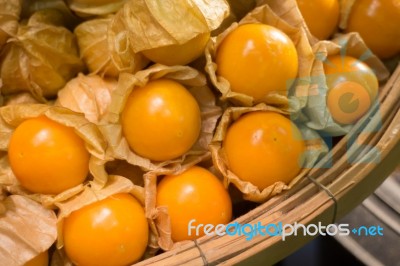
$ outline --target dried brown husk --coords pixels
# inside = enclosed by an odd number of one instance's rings
[[[22,11],[21,18],[30,18],[35,12],[42,11],[47,12],[48,10],[57,11],[61,15],[63,23],[62,24],[66,26],[70,29],[72,29],[79,23],[80,19],[74,15],[63,0],[40,0],[30,1],[23,0],[22,7]]]
[[[67,81],[83,70],[83,64],[78,55],[78,50],[75,37],[70,31],[63,27],[54,25],[49,23],[43,23],[34,16],[33,19],[28,21],[27,25],[20,25],[16,36],[9,39],[2,52],[0,59],[1,64],[0,68],[2,83],[2,93],[5,95],[19,92],[28,91],[38,100],[45,101],[45,97],[52,97],[56,96],[58,90],[62,88]],[[48,18],[55,18],[58,16],[49,16]],[[58,23],[58,20],[53,22]]]
[[[295,27],[300,27],[304,29],[309,40],[312,46],[314,44],[318,41],[318,38],[314,37],[309,30],[307,24],[304,19],[298,6],[296,0],[283,1],[271,0],[256,0],[257,6],[261,6],[266,4],[270,6],[274,10],[278,13],[278,15],[291,25]]]
[[[109,43],[107,38],[108,28],[114,16],[112,15],[105,18],[100,18],[87,21],[82,23],[75,28],[74,32],[77,38],[80,52],[80,56],[87,66],[90,73],[97,74],[101,76],[118,77],[120,71],[111,59],[111,52],[109,48]]]
[[[140,167],[146,171],[163,171],[166,169],[174,171],[184,168],[204,160],[210,157],[208,149],[217,120],[221,114],[221,108],[215,105],[215,98],[211,90],[207,87],[205,76],[196,70],[187,66],[176,66],[170,67],[156,64],[145,70],[139,71],[134,75],[125,73],[121,74],[119,80],[117,88],[113,93],[110,107],[102,122],[100,127],[107,140],[109,147],[110,154],[116,159],[125,160],[129,163]],[[171,160],[159,162],[155,162],[140,156],[131,151],[127,142],[123,135],[120,120],[120,115],[124,108],[125,103],[130,94],[135,88],[145,86],[149,81],[159,79],[164,78],[173,80],[185,86],[198,102],[201,112],[202,123],[200,136],[197,141],[188,152],[178,158]]]
[[[4,98],[1,92],[1,78],[0,80],[0,107],[4,105]]]
[[[52,254],[50,264],[50,266],[74,266],[74,265],[69,258],[68,258],[63,249],[56,249]]]
[[[230,10],[229,14],[223,21],[219,27],[211,32],[211,36],[217,36],[226,30],[232,23],[237,22],[242,19],[245,15],[255,8],[256,4],[256,0],[241,1],[233,0],[227,0],[228,4],[229,4]]]
[[[351,10],[356,0],[340,0],[340,14],[339,27],[344,30],[345,29],[346,29]]]
[[[65,21],[64,20],[63,14],[57,10],[53,9],[45,9],[37,11],[29,17],[29,25],[32,26],[44,24],[47,24],[57,26],[64,26]]]
[[[124,25],[134,52],[137,53],[141,51],[169,45],[179,45],[184,44],[200,34],[208,33],[217,28],[229,14],[229,4],[224,0],[185,0],[179,1],[167,0],[163,1],[141,0],[127,2],[121,10],[117,13],[116,17],[119,17]]]
[[[316,56],[313,64],[311,76],[311,90],[307,93],[299,96],[307,99],[307,103],[299,116],[299,120],[312,129],[320,131],[332,136],[338,136],[346,134],[351,129],[352,125],[340,125],[334,121],[326,105],[326,97],[328,89],[326,82],[326,78],[323,67],[323,62],[327,56],[336,55],[345,55],[353,57],[367,64],[374,72],[381,83],[388,78],[390,73],[380,59],[371,52],[361,38],[358,33],[349,33],[337,37],[330,41],[320,41],[313,46],[313,50]]]
[[[154,229],[156,233],[158,246],[163,250],[169,250],[177,248],[189,241],[173,242],[171,235],[171,227],[170,218],[168,212],[168,208],[165,206],[156,206],[157,184],[159,178],[168,175],[173,175],[180,174],[187,170],[191,167],[198,163],[194,162],[177,170],[169,169],[164,169],[155,171],[151,171],[144,174],[144,179],[146,196],[145,199],[146,213],[148,218],[154,222]],[[223,179],[217,171],[212,167],[208,169],[218,178],[222,181]]]
[[[57,237],[57,219],[54,211],[45,208],[36,202],[26,197],[15,195],[12,195],[0,201],[0,205],[4,208],[0,214],[0,260],[2,265],[16,266],[23,265],[27,262],[48,249],[55,241]]]
[[[230,6],[231,11],[235,16],[238,20],[240,20],[245,16],[252,10],[256,7],[257,1],[258,0],[237,1],[239,0],[228,0],[228,2]]]
[[[112,19],[108,27],[107,36],[108,44],[108,48],[110,51],[111,59],[113,63],[117,68],[119,72],[134,73],[144,68],[150,61],[146,58],[140,53],[134,52],[133,47],[132,41],[129,37],[129,28],[126,26],[123,15],[123,9],[121,9]]]
[[[128,0],[99,0],[101,1],[95,0],[67,0],[70,9],[75,12],[79,16],[83,17],[96,16],[105,15],[117,12]]]
[[[79,194],[67,200],[57,202],[56,204],[59,209],[58,218],[58,231],[57,248],[60,249],[63,247],[63,220],[73,212],[93,203],[104,199],[110,196],[121,193],[128,193],[135,197],[141,204],[143,207],[145,200],[145,192],[143,187],[135,184],[125,177],[116,175],[109,175],[107,184],[102,189],[94,189],[90,186],[86,186]],[[154,230],[153,221],[148,218],[149,226],[149,238],[148,247],[145,254],[145,257],[152,256],[158,250],[157,237]],[[142,175],[138,176],[134,179],[143,178]]]
[[[102,118],[111,102],[111,93],[117,88],[117,80],[111,79],[105,79],[95,75],[89,75],[87,76],[80,73],[77,77],[69,81],[58,93],[58,97],[55,103],[56,106],[62,106],[78,113],[83,113],[86,119],[93,123],[97,124]]]
[[[297,8],[295,0],[285,1],[284,5],[281,1],[275,0],[271,0],[269,5],[263,5],[256,8],[249,13],[238,23],[234,23],[226,30],[215,38],[209,43],[205,53],[207,61],[206,67],[206,71],[215,87],[222,93],[221,100],[225,101],[228,100],[236,106],[252,106],[258,103],[254,101],[253,97],[240,93],[233,92],[228,81],[222,77],[216,74],[217,65],[214,60],[219,46],[226,36],[240,25],[251,23],[260,23],[270,25],[279,29],[288,35],[295,45],[298,54],[299,66],[298,75],[288,95],[278,91],[269,93],[260,101],[280,108],[285,111],[296,112],[306,104],[303,100],[296,97],[295,95],[300,92],[307,91],[309,82],[312,64],[314,57],[312,51],[305,24]]]
[[[244,181],[230,171],[222,145],[226,135],[227,130],[231,124],[245,114],[250,112],[261,111],[267,111],[279,113],[288,116],[288,113],[274,107],[261,103],[253,107],[230,107],[226,109],[220,121],[210,147],[215,168],[224,176],[224,184],[227,188],[231,183],[241,191],[245,200],[256,202],[264,202],[270,198],[282,192],[291,188],[301,180],[310,170],[321,156],[325,155],[328,151],[328,148],[325,143],[318,134],[318,133],[300,124],[296,124],[301,133],[306,145],[306,150],[303,156],[304,161],[302,170],[293,178],[289,184],[279,181],[260,191],[257,187],[250,182]]]
[[[22,105],[14,105],[4,106],[0,108],[0,151],[7,152],[10,139],[14,131],[19,124],[28,119],[44,115],[50,119],[64,125],[74,128],[76,133],[84,140],[86,148],[90,154],[89,169],[91,176],[89,183],[91,187],[99,189],[105,185],[107,181],[107,174],[105,170],[105,163],[111,159],[106,154],[106,143],[98,128],[87,120],[82,115],[65,108],[52,106],[41,104],[24,104]],[[63,201],[75,195],[84,189],[84,183],[56,195],[34,194],[21,187],[11,168],[6,155],[0,159],[0,185],[12,194],[16,194],[25,196],[39,202],[44,206],[52,208],[56,202]]]
[[[24,93],[20,93],[7,96],[4,100],[4,105],[8,105],[25,104],[32,104],[39,103],[39,101],[32,96],[29,92],[22,92]]]
[[[18,26],[18,21],[20,16],[21,10],[21,0],[0,0],[0,4],[1,8],[0,13],[0,52],[2,47],[10,36],[14,36],[17,32]]]

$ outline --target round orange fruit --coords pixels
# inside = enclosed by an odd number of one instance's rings
[[[201,167],[193,166],[181,174],[164,176],[157,187],[157,206],[167,206],[171,224],[172,239],[175,241],[193,240],[205,234],[201,230],[197,236],[194,229],[189,235],[188,228],[189,222],[194,219],[193,224],[195,226],[201,224],[211,224],[215,226],[218,224],[226,224],[231,220],[232,212],[232,204],[228,193],[219,179],[209,171]]]
[[[44,251],[29,261],[24,264],[24,266],[48,266],[49,264],[49,260],[48,251]]]
[[[190,149],[197,140],[200,134],[201,126],[201,115],[199,106],[196,100],[187,90],[187,89],[176,81],[165,79],[151,81],[143,87],[135,88],[130,95],[121,116],[121,120],[123,133],[131,149],[138,154],[155,161],[160,161],[173,159],[182,155]]]
[[[120,193],[91,204],[71,213],[68,217],[64,219],[63,228],[63,238],[65,251],[67,255],[75,265],[83,265],[87,266],[96,265],[118,266],[131,265],[140,259],[146,250],[149,234],[148,224],[143,208],[140,204],[132,195],[124,193]]]
[[[377,97],[379,85],[377,78],[373,71],[364,63],[352,57],[348,56],[335,55],[333,56],[329,56],[324,63],[324,69],[328,88],[327,101],[328,108],[334,120],[339,123],[344,124],[352,124],[361,118],[369,109]]]
[[[296,78],[298,70],[298,57],[296,48],[292,41],[285,33],[274,27],[262,24],[244,24],[235,29],[224,38],[216,53],[217,74],[223,77],[230,83],[231,89],[234,92],[245,94],[253,97],[256,102],[261,102],[270,92],[276,92],[286,95],[288,89]]]
[[[339,4],[338,0],[297,0],[298,6],[311,33],[313,35],[319,39],[324,40],[330,37],[335,31],[337,27],[339,19]]]
[[[47,194],[58,194],[83,182],[87,177],[89,170],[89,159],[90,155],[85,146],[84,142],[75,132],[73,128],[65,126],[50,119],[44,116],[38,116],[24,121],[17,127],[11,137],[8,149],[8,153],[11,169],[22,186],[32,192]]]
[[[305,151],[305,143],[299,130],[289,119],[280,114],[266,111],[257,111],[245,114],[233,123],[228,129],[223,144],[223,148],[227,161],[229,169],[242,180],[250,182],[261,190],[280,181],[287,184],[298,174],[302,167],[303,154]]]
[[[196,59],[202,55],[208,42],[210,38],[210,33],[204,33],[198,35],[184,44],[177,44],[165,46],[160,47],[142,51],[142,54],[149,59],[154,62],[170,66],[175,65],[184,65],[188,64]]]
[[[357,0],[352,7],[350,13],[346,30],[346,32],[358,32],[361,36],[369,48],[377,55],[381,58],[389,58],[400,53],[400,0]]]

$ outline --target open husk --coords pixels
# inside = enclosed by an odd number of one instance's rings
[[[313,50],[316,56],[312,66],[311,81],[311,89],[308,94],[298,95],[307,101],[306,105],[298,116],[300,121],[312,129],[317,130],[332,136],[339,136],[347,133],[351,129],[352,125],[341,125],[335,122],[327,108],[326,97],[328,89],[326,83],[326,78],[323,67],[323,62],[327,56],[336,55],[346,55],[354,57],[368,65],[375,73],[379,81],[385,81],[389,76],[389,72],[381,61],[368,48],[362,40],[358,33],[351,33],[339,36],[330,41],[322,41],[317,43],[313,46]]]
[[[138,0],[127,2],[121,10],[116,15],[124,25],[126,31],[134,52],[137,53],[144,50],[170,45],[183,44],[203,33],[208,33],[217,28],[228,15],[229,11],[229,6],[225,0],[188,0],[176,1],[168,0],[164,1]]]
[[[166,175],[176,175],[180,174],[184,172],[197,163],[193,161],[193,163],[185,165],[180,169],[176,171],[169,169],[165,169],[157,171],[151,171],[144,174],[144,179],[146,196],[145,200],[146,212],[147,217],[151,220],[154,221],[155,231],[157,234],[157,243],[162,250],[169,250],[177,248],[186,243],[191,241],[188,241],[173,242],[171,235],[171,229],[170,218],[168,212],[168,207],[164,206],[156,206],[157,185],[160,178]],[[222,181],[223,179],[221,175],[212,167],[207,169],[214,174],[218,178]]]
[[[145,199],[146,195],[143,187],[122,176],[116,175],[109,175],[107,183],[102,189],[95,189],[88,185],[77,195],[64,201],[57,202],[56,205],[59,209],[58,216],[58,224],[57,222],[58,231],[57,248],[60,249],[63,247],[63,236],[62,232],[63,224],[63,219],[69,216],[72,212],[80,209],[85,206],[104,199],[110,196],[121,193],[128,193],[132,195],[144,206]],[[145,253],[144,257],[153,256],[158,249],[157,238],[154,229],[153,221],[149,219],[149,237],[148,248]],[[138,179],[143,178],[143,175],[138,175],[133,179]]]
[[[314,58],[304,23],[295,23],[292,21],[301,20],[301,16],[297,8],[294,0],[289,1],[284,5],[278,4],[279,0],[269,1],[272,5],[263,5],[256,8],[249,13],[238,23],[234,23],[222,33],[210,41],[206,50],[206,60],[207,58],[206,70],[213,84],[222,93],[221,100],[228,100],[238,106],[252,106],[256,103],[252,97],[241,93],[236,93],[231,90],[229,82],[221,76],[217,76],[216,71],[218,67],[214,60],[219,46],[226,36],[240,25],[251,23],[260,23],[273,26],[286,33],[293,42],[296,47],[299,63],[298,75],[292,86],[292,90],[287,93],[280,91],[271,92],[263,98],[262,102],[278,107],[283,110],[294,112],[302,108],[306,103],[292,95],[299,91],[308,91],[307,82],[310,76],[312,63]]]
[[[36,202],[26,197],[15,195],[12,195],[0,200],[0,260],[2,265],[16,266],[23,265],[27,262],[48,249],[55,241],[57,237],[57,221],[56,214],[51,210],[45,208]]]
[[[107,174],[105,170],[105,163],[111,159],[105,153],[107,145],[102,136],[98,128],[93,124],[89,122],[81,115],[62,107],[57,107],[40,104],[26,104],[22,105],[14,105],[4,106],[0,108],[0,151],[6,153],[11,136],[18,125],[27,119],[44,115],[50,119],[66,126],[74,128],[76,133],[84,140],[86,148],[90,154],[89,166],[90,176],[88,183],[94,188],[98,189],[104,186],[107,181]],[[10,193],[22,195],[26,196],[36,201],[41,202],[43,206],[49,207],[53,207],[56,202],[65,200],[77,194],[84,188],[84,183],[56,195],[33,194],[21,187],[10,167],[7,156],[3,156],[0,160],[0,185]]]
[[[124,4],[128,0],[103,0],[99,1],[91,0],[69,0],[67,1],[69,8],[73,11],[78,15],[82,17],[96,16],[105,15],[117,12]]]
[[[80,73],[77,77],[69,81],[58,93],[58,97],[55,103],[56,106],[63,106],[75,112],[82,113],[84,114],[86,119],[93,123],[98,123],[106,112],[109,105],[110,105],[112,92],[117,88],[117,81],[113,79],[108,79],[95,75],[86,76]]]
[[[109,42],[107,38],[108,28],[114,16],[111,15],[107,17],[95,19],[84,22],[77,26],[74,31],[79,45],[80,56],[87,66],[90,73],[97,74],[101,76],[108,76],[117,78],[120,71],[111,58],[111,51],[109,48]]]
[[[192,165],[211,157],[207,147],[211,140],[217,121],[221,114],[221,108],[215,105],[215,98],[211,90],[207,87],[205,76],[194,69],[187,66],[176,66],[170,67],[156,64],[145,70],[137,72],[135,75],[124,73],[120,75],[117,88],[112,94],[112,100],[108,112],[100,123],[100,128],[107,141],[110,154],[115,159],[125,160],[130,164],[141,167],[144,171],[163,171],[167,169],[172,171],[176,171],[188,165]],[[140,156],[131,151],[127,142],[122,133],[122,129],[120,121],[120,115],[124,108],[125,103],[130,94],[135,88],[145,86],[150,80],[154,80],[164,78],[173,80],[185,86],[198,102],[200,109],[202,122],[200,135],[197,141],[188,152],[176,159],[165,161],[155,162]]]
[[[17,32],[18,26],[18,21],[20,16],[21,10],[21,0],[0,0],[0,4],[1,8],[0,13],[0,52],[2,47],[10,36],[14,36]]]
[[[282,182],[277,182],[261,191],[254,185],[249,182],[242,180],[232,172],[229,169],[222,146],[227,130],[231,124],[235,121],[242,115],[249,112],[260,111],[270,111],[279,113],[287,116],[288,114],[276,108],[261,103],[253,107],[230,107],[226,109],[220,121],[210,147],[215,168],[224,176],[224,184],[227,188],[232,183],[241,191],[245,200],[257,202],[263,202],[280,193],[291,188],[296,184],[307,174],[317,161],[317,160],[328,152],[328,147],[319,135],[314,131],[302,125],[297,125],[301,133],[306,145],[306,150],[303,156],[304,159],[303,168],[297,176],[296,175],[288,185]]]
[[[115,165],[114,163],[109,163],[109,171],[119,173],[136,172],[143,173],[148,171],[144,176],[144,184],[146,193],[145,202],[146,215],[151,222],[152,229],[156,234],[154,238],[155,244],[165,250],[170,249],[172,244],[168,229],[168,215],[166,210],[157,210],[156,213],[154,208],[155,200],[155,188],[158,175],[177,173],[183,171],[200,162],[210,158],[210,153],[208,149],[217,121],[221,114],[221,108],[215,105],[215,97],[207,86],[205,77],[197,71],[189,67],[183,66],[178,66],[170,67],[159,65],[154,65],[148,69],[139,72],[134,75],[121,73],[117,89],[112,93],[112,101],[108,112],[100,125],[102,131],[110,145],[110,154],[115,158],[119,160],[125,160],[128,164],[120,162]],[[124,108],[124,104],[130,93],[136,87],[144,86],[148,81],[161,78],[166,78],[174,80],[184,85],[192,93],[199,104],[202,117],[202,122],[201,135],[190,151],[177,159],[163,162],[153,162],[136,154],[130,150],[127,142],[122,133],[122,129],[120,123],[120,114]]]

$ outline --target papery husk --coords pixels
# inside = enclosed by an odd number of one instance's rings
[[[55,241],[57,237],[57,219],[54,211],[46,209],[36,202],[22,196],[16,195],[12,195],[0,202],[4,209],[0,216],[0,260],[2,265],[13,266],[19,266],[24,264],[49,248]]]
[[[29,18],[29,26],[34,26],[44,24],[50,25],[59,26],[63,27],[65,22],[64,19],[63,14],[57,10],[53,9],[45,9],[37,11]]]
[[[232,23],[237,22],[242,19],[245,15],[255,8],[256,4],[256,0],[241,1],[233,0],[227,0],[228,4],[229,4],[230,10],[229,14],[223,21],[218,28],[214,30],[211,32],[211,36],[217,36],[223,32],[228,28],[229,28]]]
[[[157,210],[155,213],[155,188],[158,175],[165,174],[171,174],[181,172],[200,162],[210,158],[210,153],[208,149],[217,120],[220,116],[221,112],[221,108],[215,105],[215,97],[207,86],[205,77],[197,71],[187,66],[178,66],[170,67],[156,64],[146,70],[141,71],[134,75],[121,73],[117,89],[113,93],[109,112],[105,117],[104,122],[108,122],[100,127],[110,146],[110,150],[113,157],[121,160],[125,160],[136,168],[131,173],[143,171],[149,171],[145,174],[144,181],[146,194],[145,197],[145,205],[146,215],[151,222],[152,231],[156,233],[152,240],[153,244],[160,247],[165,250],[170,249],[173,244],[170,236],[168,215],[166,210]],[[159,79],[166,78],[174,80],[184,85],[192,93],[199,104],[202,116],[202,123],[201,134],[197,142],[191,149],[191,150],[179,158],[163,162],[153,162],[136,154],[130,150],[126,139],[123,137],[120,122],[120,114],[124,108],[124,104],[134,88],[143,86],[151,80]],[[126,172],[129,167],[117,164],[114,171]],[[130,180],[137,180],[137,178],[131,176]]]
[[[75,12],[79,16],[83,17],[96,16],[105,15],[117,12],[128,0],[103,0],[99,1],[93,0],[67,0],[70,9]]]
[[[124,25],[134,52],[137,53],[141,51],[169,45],[179,45],[184,44],[200,34],[208,33],[217,28],[228,15],[229,11],[229,4],[224,0],[186,0],[178,1],[168,0],[162,1],[142,0],[128,1],[121,10],[117,13],[116,17],[120,17]]]
[[[1,78],[0,80],[0,107],[4,105],[4,98],[1,92]]]
[[[187,66],[176,66],[170,67],[156,64],[145,70],[140,71],[133,75],[125,73],[121,74],[119,80],[117,88],[112,95],[112,100],[108,112],[99,126],[109,145],[109,149],[110,155],[117,159],[124,160],[133,165],[141,167],[145,171],[176,171],[197,163],[202,161],[210,157],[208,146],[212,138],[213,131],[221,114],[221,108],[215,105],[215,98],[211,90],[207,87],[205,76],[196,70]],[[131,151],[127,142],[122,133],[122,129],[120,121],[120,115],[123,110],[126,101],[133,89],[146,85],[149,81],[159,79],[164,78],[173,80],[185,86],[198,102],[200,108],[202,121],[201,132],[197,141],[190,150],[180,157],[172,160],[155,162],[140,156]]]
[[[297,1],[290,0],[288,1],[266,0],[256,0],[257,6],[261,6],[266,4],[270,6],[273,11],[277,12],[278,16],[284,19],[288,23],[294,27],[299,28],[303,28],[306,34],[308,39],[312,45],[319,41],[316,37],[312,35],[302,14],[298,6]]]
[[[55,103],[56,106],[62,106],[78,113],[83,113],[86,119],[93,123],[97,124],[106,112],[111,100],[111,93],[117,88],[117,80],[111,79],[104,79],[96,75],[92,75],[86,76],[80,73],[77,77],[69,81],[65,86],[65,87],[58,92],[58,97]]]
[[[56,249],[53,253],[51,257],[50,266],[74,266],[74,265],[65,253],[66,252],[62,249]]]
[[[238,20],[240,20],[244,17],[251,11],[256,7],[257,1],[258,0],[237,1],[239,0],[228,0],[228,2],[230,6],[231,11],[235,16]]]
[[[343,30],[345,30],[347,26],[348,21],[351,11],[352,8],[356,0],[340,0],[340,13],[339,28]]]
[[[112,63],[115,65],[119,72],[134,73],[144,68],[150,61],[146,58],[140,53],[134,52],[133,47],[132,41],[129,37],[129,27],[125,24],[124,15],[124,9],[121,9],[112,19],[108,27],[107,35],[108,45],[108,50],[109,48]]]
[[[0,0],[0,4],[1,8],[0,13],[0,52],[2,47],[10,36],[14,36],[17,32],[18,26],[18,21],[20,16],[21,10],[21,0]]]
[[[173,242],[171,235],[171,225],[170,218],[168,212],[168,207],[164,206],[156,206],[157,184],[159,177],[162,177],[166,175],[175,175],[180,174],[197,164],[195,161],[190,164],[186,165],[180,169],[176,171],[171,169],[165,169],[157,171],[152,171],[148,172],[144,175],[145,189],[146,195],[145,199],[146,213],[147,217],[154,222],[154,229],[157,234],[157,242],[159,246],[162,250],[169,250],[177,248],[186,243],[191,241]],[[210,167],[209,171],[222,181],[223,179],[219,172],[215,171],[214,167]]]
[[[81,115],[63,107],[58,107],[41,104],[24,104],[22,105],[14,105],[4,106],[0,108],[0,151],[7,152],[10,139],[14,131],[20,123],[28,119],[44,115],[50,119],[63,125],[74,128],[76,133],[84,140],[86,148],[90,154],[89,167],[89,171],[94,180],[88,181],[92,187],[99,189],[105,185],[107,181],[107,174],[105,170],[105,163],[111,159],[106,154],[106,143],[98,128],[93,124],[89,122]],[[8,157],[5,156],[0,159],[0,186],[3,186],[9,193],[14,194],[23,195],[41,203],[44,207],[53,208],[56,202],[63,201],[75,195],[84,189],[83,183],[67,190],[57,195],[34,194],[24,189],[19,183],[12,171],[8,161]]]
[[[63,0],[40,0],[30,1],[32,0],[27,1],[23,0],[21,18],[29,18],[38,11],[45,11],[45,12],[49,10],[56,11],[61,14],[63,23],[67,28],[72,29],[80,22],[80,19],[74,15]]]
[[[143,187],[134,184],[128,179],[122,176],[114,175],[109,175],[107,184],[101,189],[94,189],[88,185],[77,195],[65,201],[56,202],[56,204],[59,209],[58,218],[58,231],[57,248],[59,249],[63,248],[63,220],[73,212],[93,203],[104,199],[110,196],[121,193],[128,193],[135,197],[143,207],[145,200],[145,192]],[[148,220],[149,224],[149,241],[145,256],[149,256],[154,255],[158,248],[155,232],[153,231],[152,220]]]
[[[342,125],[335,122],[332,117],[327,107],[326,101],[326,97],[328,90],[323,66],[323,62],[327,56],[336,55],[345,55],[353,57],[367,64],[373,71],[376,75],[379,81],[384,81],[388,78],[390,74],[380,59],[371,52],[361,38],[358,33],[349,33],[337,37],[330,41],[322,41],[313,46],[315,57],[313,64],[311,76],[311,89],[308,94],[298,95],[298,97],[302,97],[307,100],[307,104],[301,112],[299,116],[299,121],[301,121],[310,128],[331,136],[340,136],[346,134],[352,127],[352,125]]]
[[[107,38],[108,28],[114,16],[111,15],[105,18],[100,18],[87,21],[82,23],[75,28],[74,32],[77,38],[80,52],[80,56],[87,66],[90,73],[117,78],[119,74],[119,70],[111,59],[111,52],[109,48],[109,43]]]
[[[45,101],[45,97],[54,97],[59,89],[63,87],[65,83],[79,72],[83,70],[83,64],[78,55],[78,50],[75,37],[70,31],[63,27],[41,22],[35,19],[28,20],[28,25],[20,25],[16,36],[9,39],[2,52],[0,59],[1,64],[0,69],[1,73],[2,85],[1,91],[4,95],[27,91],[31,92],[34,97],[41,101]]]
[[[306,145],[306,150],[303,156],[304,161],[302,170],[293,178],[289,184],[280,181],[273,184],[260,191],[256,186],[249,182],[242,180],[232,172],[230,171],[222,146],[223,141],[225,138],[227,130],[232,123],[238,119],[243,114],[256,111],[267,111],[276,112],[288,116],[288,113],[274,107],[261,103],[253,107],[231,107],[226,109],[220,121],[210,147],[215,168],[223,174],[224,178],[224,184],[227,188],[231,183],[237,187],[243,194],[243,199],[255,202],[264,202],[270,198],[282,192],[291,188],[296,184],[307,174],[317,161],[321,157],[328,152],[328,148],[320,136],[314,131],[300,124],[296,124],[301,133]]]
[[[25,104],[30,104],[41,103],[36,99],[28,92],[22,92],[24,93],[20,93],[7,96],[4,101],[4,105],[8,105]]]
[[[219,46],[226,36],[240,25],[251,23],[260,23],[270,25],[279,29],[288,35],[296,47],[299,63],[298,75],[292,86],[292,91],[288,91],[287,95],[281,91],[272,92],[265,96],[261,101],[279,108],[286,111],[295,112],[302,108],[306,102],[292,95],[300,91],[307,91],[308,87],[312,64],[314,57],[306,31],[303,23],[291,25],[299,19],[298,9],[294,0],[286,1],[284,5],[279,0],[270,0],[271,5],[263,5],[254,9],[249,13],[238,23],[234,23],[226,30],[209,43],[205,53],[207,61],[206,70],[213,84],[222,93],[221,100],[224,101],[228,100],[236,106],[252,106],[258,102],[254,101],[253,97],[240,93],[233,92],[228,81],[221,76],[217,76],[216,71],[218,67],[215,61],[216,52]]]

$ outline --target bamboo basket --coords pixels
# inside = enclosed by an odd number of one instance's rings
[[[321,222],[323,226],[336,222],[359,204],[372,193],[394,169],[399,162],[400,150],[400,64],[387,83],[381,89],[378,103],[372,108],[367,115],[354,126],[352,130],[337,143],[327,156],[322,159],[310,172],[306,178],[289,191],[273,198],[232,222],[255,224],[259,222],[263,225],[281,222],[285,224],[301,223],[305,225]],[[255,236],[251,241],[247,241],[245,235],[237,236],[205,236],[178,247],[162,254],[135,264],[136,266],[155,265],[228,265],[237,264],[243,261],[252,265],[256,262],[255,254],[262,252],[264,265],[272,264],[277,262],[316,237],[299,235],[289,237],[283,242],[280,236]],[[332,167],[324,167],[332,161]]]

